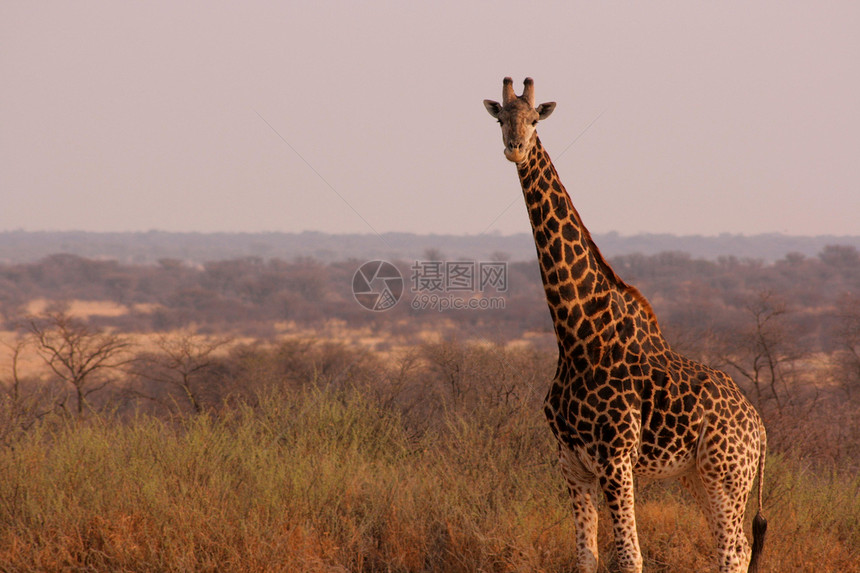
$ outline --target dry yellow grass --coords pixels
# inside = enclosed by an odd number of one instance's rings
[[[293,321],[283,321],[274,323],[275,341],[317,338],[384,353],[396,353],[405,351],[412,346],[400,337],[373,330],[369,327],[350,327],[344,320],[328,319],[310,327],[300,325]],[[131,312],[150,313],[158,309],[158,305],[150,304],[121,305],[111,301],[70,300],[63,302],[65,313],[72,317],[84,320],[101,317],[121,317]],[[433,330],[420,331],[414,338],[423,343],[440,343],[444,338],[443,331],[456,331],[456,324],[450,321],[436,321]],[[526,348],[538,343],[545,343],[552,338],[552,333],[525,332],[521,338],[509,342],[508,346],[515,348]],[[37,316],[54,308],[58,302],[45,299],[34,299],[25,305],[27,315]],[[158,335],[150,333],[133,333],[128,336],[144,351],[152,350],[154,346],[152,342]],[[0,343],[13,344],[18,335],[13,332],[0,332]],[[237,343],[252,343],[255,339],[248,337],[230,336]],[[196,330],[196,325],[191,324],[182,332],[192,332]],[[21,366],[31,365],[29,360]]]
[[[84,319],[97,316],[106,317],[115,317],[124,315],[133,310],[137,312],[153,312],[158,306],[140,304],[134,305],[130,308],[125,305],[121,305],[111,301],[96,301],[72,300],[66,302],[66,312],[71,316]],[[26,312],[31,315],[40,315],[55,305],[55,301],[43,299],[33,299],[26,306]]]
[[[498,571],[568,571],[573,561],[573,529],[568,500],[554,457],[554,446],[540,409],[527,404],[481,410],[452,404],[419,435],[394,407],[383,406],[361,392],[305,388],[299,391],[276,390],[215,414],[163,420],[142,415],[125,421],[95,416],[83,421],[50,417],[10,447],[0,448],[0,571],[337,571]],[[860,572],[860,477],[836,467],[816,470],[801,462],[771,454],[766,475],[766,516],[770,523],[762,570],[766,572]],[[700,512],[678,487],[642,484],[637,495],[638,526],[647,572],[713,571],[714,546]],[[358,349],[380,344],[369,332],[331,323],[326,331],[335,339]],[[600,524],[601,571],[611,570],[614,557],[609,520],[604,510]],[[155,350],[155,334],[133,334],[137,349]],[[317,334],[283,325],[281,340]],[[38,358],[24,354],[22,368],[38,372]],[[381,357],[395,356],[403,347],[392,346]],[[0,341],[14,342],[15,333],[0,333]]]
[[[176,423],[141,416],[128,423],[102,419],[48,426],[0,453],[0,569],[7,571],[308,571],[548,572],[569,570],[573,561],[573,532],[566,493],[552,458],[552,444],[539,413],[499,411],[480,418],[468,412],[450,412],[439,429],[420,438],[411,437],[399,416],[355,392],[309,391],[263,395],[255,406],[240,406],[217,417],[198,416]],[[771,525],[762,568],[766,572],[858,572],[858,476],[817,476],[776,456],[769,471],[766,513]],[[698,510],[674,488],[642,486],[637,518],[647,572],[714,571],[712,542]],[[611,570],[614,557],[609,523],[603,511],[600,529],[601,571]]]

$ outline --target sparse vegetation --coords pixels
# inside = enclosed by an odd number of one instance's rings
[[[35,263],[0,265],[0,319],[7,330],[13,330],[34,310],[33,299],[58,302],[96,301],[113,303],[111,307],[89,317],[92,324],[121,332],[167,332],[195,325],[203,334],[236,334],[265,339],[298,329],[310,329],[319,334],[324,323],[336,321],[352,329],[369,329],[369,335],[408,344],[420,342],[425,331],[505,342],[520,338],[527,333],[552,333],[536,262],[507,262],[507,290],[500,294],[504,299],[504,309],[434,311],[412,309],[412,261],[395,262],[408,286],[399,305],[383,313],[369,313],[355,302],[351,291],[352,277],[362,262],[355,260],[324,264],[308,257],[285,261],[276,259],[246,258],[190,266],[175,260],[162,260],[156,265],[128,265],[67,255],[53,255]],[[860,292],[860,253],[853,247],[829,246],[814,258],[792,253],[771,264],[725,257],[714,261],[695,259],[684,253],[662,253],[654,256],[628,255],[612,258],[611,263],[621,276],[637,286],[650,300],[670,338],[679,343],[695,341],[693,352],[706,351],[701,340],[733,339],[749,322],[749,316],[764,292],[778,305],[796,344],[808,352],[831,352],[844,345],[846,332],[837,327],[850,298]],[[556,346],[549,335],[545,347]]]
[[[415,314],[405,307],[386,315],[367,313],[343,294],[356,265],[345,263],[239,261],[197,269],[167,260],[157,267],[138,267],[63,257],[35,264],[0,267],[6,330],[0,359],[0,571],[569,571],[574,552],[569,505],[540,403],[556,365],[553,345],[540,342],[546,313],[533,265],[513,263],[505,320],[494,325],[493,312]],[[860,411],[856,251],[836,248],[814,259],[790,257],[771,266],[739,261],[699,262],[678,254],[617,259],[619,270],[649,293],[670,336],[688,354],[731,371],[766,417],[770,450],[765,478],[765,513],[770,523],[763,571],[860,571]],[[647,571],[711,571],[714,546],[702,516],[685,492],[670,481],[638,484],[636,514]],[[103,342],[116,352],[79,380],[61,367],[65,340],[97,358]],[[599,533],[602,566],[612,568],[614,552],[606,514]],[[286,327],[264,326],[279,307],[291,317]],[[325,308],[340,319],[338,326],[316,322]],[[826,286],[815,290],[798,277],[821,276]],[[92,301],[86,304],[34,304],[34,299]]]
[[[445,409],[429,430],[417,436],[403,413],[383,406],[360,391],[310,386],[298,390],[270,389],[218,413],[170,420],[141,414],[124,423],[103,417],[42,425],[0,456],[4,478],[0,484],[0,559],[6,571],[438,571],[566,571],[574,556],[567,497],[553,459],[553,444],[538,411],[530,407],[492,408],[477,415],[467,409]],[[779,456],[772,456],[768,472],[766,509],[772,525],[764,571],[857,571],[860,481],[856,473],[836,470],[824,475]],[[713,545],[698,509],[677,488],[640,487],[639,524],[648,571],[698,571],[710,568]],[[601,530],[603,563],[612,564],[611,534]]]

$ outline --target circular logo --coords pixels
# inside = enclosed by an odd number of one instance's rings
[[[360,266],[353,276],[352,289],[355,300],[364,308],[374,311],[383,311],[394,307],[401,297],[403,290],[403,279],[398,269],[391,263],[379,260],[367,262]]]

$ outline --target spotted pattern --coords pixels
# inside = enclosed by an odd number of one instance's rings
[[[767,438],[760,417],[729,376],[676,353],[667,345],[651,306],[638,290],[624,282],[608,265],[585,228],[534,128],[537,115],[532,97],[522,96],[495,108],[485,102],[489,112],[501,120],[507,155],[516,164],[531,222],[547,301],[558,341],[559,355],[556,373],[545,400],[545,415],[558,442],[562,472],[570,491],[577,530],[578,572],[592,573],[598,569],[596,500],[602,492],[612,518],[619,571],[641,572],[642,562],[634,515],[634,477],[679,478],[703,508],[718,548],[720,572],[732,573],[755,570],[758,554],[750,565],[751,550],[743,530],[744,510],[757,473],[759,477],[759,511],[754,524],[755,544],[759,553],[766,523],[761,516],[761,486]]]

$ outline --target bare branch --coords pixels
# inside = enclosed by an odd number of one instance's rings
[[[30,318],[27,325],[36,344],[36,352],[57,378],[73,387],[77,397],[76,412],[81,415],[88,396],[108,386],[113,380],[106,374],[128,364],[133,358],[130,353],[133,344],[126,338],[117,334],[89,328],[85,323],[76,320],[61,311]]]
[[[160,352],[148,354],[140,358],[139,367],[135,370],[138,377],[158,384],[167,388],[169,392],[176,392],[195,413],[203,412],[203,397],[206,379],[213,371],[217,363],[215,354],[233,341],[229,338],[211,338],[187,331],[176,335],[162,335],[155,341]]]

